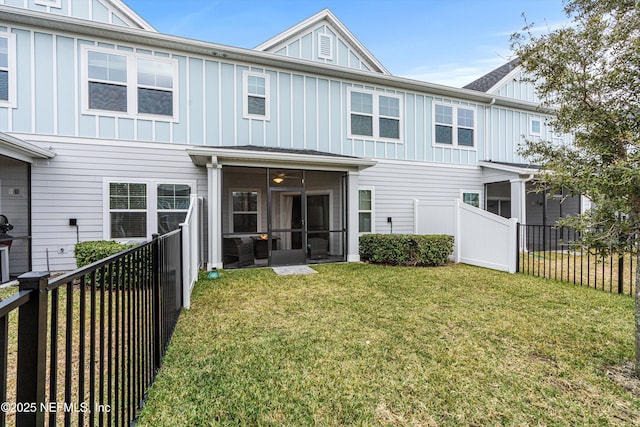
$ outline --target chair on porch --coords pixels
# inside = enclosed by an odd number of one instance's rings
[[[254,264],[254,254],[253,241],[246,242],[239,238],[224,238],[224,251],[225,263],[237,263],[237,268]]]

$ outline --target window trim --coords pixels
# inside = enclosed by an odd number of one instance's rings
[[[35,0],[35,2],[34,2],[36,5],[45,6],[53,8],[58,8],[58,9],[62,8],[61,1],[62,0]]]
[[[242,75],[243,93],[243,119],[250,119],[266,121],[270,121],[270,75],[267,73],[248,70],[244,70]],[[250,114],[248,110],[248,96],[254,96],[263,97],[265,100],[265,115]],[[248,82],[249,75],[265,79],[265,92],[264,96],[249,93]]]
[[[157,186],[161,184],[189,185],[190,189],[190,196],[197,194],[196,191],[196,181],[186,180],[133,178],[125,176],[123,177],[103,177],[103,239],[124,242],[130,242],[145,241],[151,238],[154,233],[157,233],[158,227]],[[111,212],[110,205],[110,184],[112,183],[146,184],[147,188],[147,207],[145,210],[147,217],[147,229],[145,238],[121,238],[115,239],[111,237],[111,225],[110,216]]]
[[[0,32],[0,37],[8,40],[8,66],[6,70],[8,73],[8,100],[0,100],[0,107],[17,108],[17,61],[16,57],[17,53],[16,46],[16,34],[9,32]]]
[[[477,109],[474,105],[469,105],[450,103],[439,101],[434,101],[432,105],[432,146],[435,147],[445,148],[445,147],[463,150],[477,151],[478,141],[478,120]],[[436,106],[452,107],[452,124],[450,125],[452,128],[452,143],[450,144],[440,143],[436,142],[436,125],[440,124],[448,126],[450,124],[440,123],[436,121]],[[474,124],[473,128],[458,125],[458,110],[460,109],[469,110],[473,112],[473,116]],[[473,129],[473,146],[462,145],[458,145],[458,129]]]
[[[364,140],[371,140],[398,143],[404,143],[403,126],[404,120],[403,97],[401,94],[363,89],[355,87],[347,87],[347,137],[351,139]],[[393,117],[380,114],[379,101],[380,96],[397,99],[399,104],[399,117],[397,118],[399,127],[398,132],[399,138],[380,137],[380,119],[396,119]],[[351,105],[351,93],[356,92],[371,95],[373,100],[373,109],[371,114],[356,112],[352,112]],[[368,116],[372,116],[372,136],[365,135],[353,134],[351,128],[351,114]]]
[[[368,234],[374,234],[375,232],[375,188],[372,186],[359,186],[358,189],[358,231],[359,235]],[[359,205],[360,195],[360,191],[371,191],[371,210],[361,210]],[[371,230],[369,231],[362,232],[359,227],[360,223],[359,221],[360,213],[370,213],[371,217]]]
[[[228,192],[229,218],[228,225],[229,223],[229,233],[235,233],[241,235],[254,235],[262,231],[262,193],[261,189],[257,188],[229,188]],[[233,216],[235,212],[233,208],[233,192],[257,192],[257,208],[256,215],[257,219],[256,224],[256,232],[236,232],[234,229],[234,223]]]
[[[530,117],[529,122],[529,135],[532,136],[538,136],[538,137],[542,135],[542,119],[538,117]],[[537,121],[538,123],[539,121],[539,128],[540,128],[539,132],[535,132],[533,129],[533,123]]]
[[[82,46],[82,61],[81,72],[82,114],[84,115],[141,119],[171,122],[179,122],[179,67],[176,59],[134,52],[123,51],[96,46]],[[125,85],[127,92],[127,112],[122,112],[89,108],[89,81],[106,82],[98,79],[89,80],[88,71],[88,52],[92,52],[122,56],[126,58],[127,74]],[[171,90],[172,96],[173,112],[171,116],[167,115],[146,113],[139,113],[138,98],[138,87],[149,88],[149,85],[138,85],[138,59],[143,59],[167,63],[172,66],[172,86]],[[166,88],[162,90],[168,91]]]

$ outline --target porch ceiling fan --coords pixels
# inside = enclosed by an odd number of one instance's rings
[[[290,175],[283,171],[275,170],[277,171],[272,172],[272,181],[277,184],[281,184],[286,178],[299,178],[297,174]]]

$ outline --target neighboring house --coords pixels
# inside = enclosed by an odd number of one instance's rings
[[[504,216],[539,222],[541,199],[525,194],[537,171],[516,153],[524,137],[553,137],[528,86],[517,81],[518,67],[512,62],[490,74],[494,83],[475,82],[465,90],[392,76],[329,10],[324,10],[252,50],[161,34],[119,0],[0,0],[0,211],[13,224],[10,263],[12,275],[31,269],[69,270],[75,267],[73,248],[77,241],[108,239],[135,241],[175,229],[184,217],[192,193],[205,199],[205,254],[208,268],[358,260],[358,238],[361,233],[415,233],[415,200],[444,201],[458,199]]]

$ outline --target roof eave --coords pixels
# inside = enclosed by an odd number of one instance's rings
[[[35,145],[13,136],[2,132],[0,132],[0,148],[4,148],[1,151],[9,150],[4,154],[9,154],[14,153],[11,157],[31,163],[35,159],[50,159],[55,157],[55,153],[49,150],[41,148]]]

